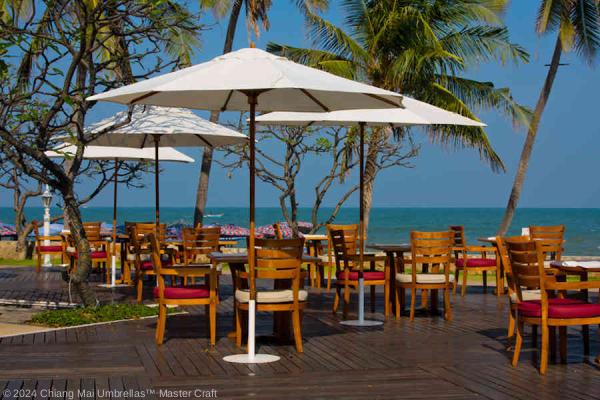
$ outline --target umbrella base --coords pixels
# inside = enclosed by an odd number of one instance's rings
[[[349,320],[345,321],[341,321],[340,323],[348,326],[367,327],[378,326],[383,325],[383,321],[371,320]]]
[[[279,361],[281,357],[267,354],[255,354],[253,357],[248,354],[238,354],[236,355],[232,355],[224,357],[223,358],[224,361],[232,363],[249,364],[258,364],[274,362]]]
[[[128,284],[100,284],[98,285],[99,287],[108,288],[126,287],[132,286]]]

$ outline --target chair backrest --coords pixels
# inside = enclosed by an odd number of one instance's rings
[[[40,241],[39,237],[40,239],[39,225],[37,221],[35,220],[32,221],[32,226],[36,242],[38,242]]]
[[[530,289],[540,289],[543,297],[545,295],[544,286],[544,279],[540,278],[545,276],[544,267],[544,253],[543,244],[532,239],[522,238],[504,238],[503,241],[510,266],[510,270],[513,276],[518,296],[522,301],[521,288]]]
[[[148,249],[151,255],[152,264],[154,271],[157,276],[159,280],[159,287],[162,280],[162,285],[164,285],[164,279],[161,275],[162,270],[161,247],[159,238],[154,231],[143,237],[142,240],[148,244]]]
[[[499,253],[502,263],[507,282],[509,296],[514,293],[518,293],[517,286],[512,268],[512,265],[508,253],[506,243],[506,239],[514,243],[523,242],[527,242],[531,240],[527,237],[521,236],[514,236],[512,237],[496,237],[496,241]]]
[[[150,223],[142,222],[144,223],[136,222],[135,225],[138,236],[143,236],[148,235],[151,233],[156,233],[156,223]],[[166,242],[166,224],[162,222],[159,226],[158,239],[160,244]]]
[[[555,226],[529,226],[530,239],[539,241],[543,244],[545,256],[550,258],[552,260],[560,260],[561,258],[564,241],[565,225],[559,225]]]
[[[335,257],[335,262],[337,271],[342,271],[346,269],[352,269],[355,263],[351,257],[352,256],[356,255],[357,251],[358,230],[353,226],[346,226],[346,229],[338,229],[329,231],[330,242],[332,247],[333,256]]]
[[[413,282],[416,282],[416,272],[418,264],[427,264],[432,266],[432,272],[439,273],[440,266],[443,266],[443,272],[445,276],[445,282],[449,284],[449,274],[450,266],[453,261],[452,251],[455,235],[453,231],[425,232],[411,231],[411,242],[412,268]]]
[[[129,236],[129,247],[131,252],[134,256],[134,261],[135,267],[137,271],[141,271],[142,255],[149,255],[151,251],[147,236],[139,235],[136,228],[135,224],[129,226],[127,231]]]
[[[184,263],[187,264],[192,263],[201,255],[206,255],[219,250],[220,227],[209,227],[201,228],[184,228],[182,232],[183,245]]]
[[[92,242],[97,241],[102,241],[101,232],[101,222],[83,222],[83,228],[84,228],[87,239]]]
[[[340,224],[330,224],[326,225],[328,240],[328,253],[330,265],[334,259],[335,255],[335,249],[334,251],[332,232],[335,231],[342,230],[348,232],[348,236],[354,236],[355,238],[354,249],[348,249],[349,254],[355,254],[358,248],[359,228],[358,224],[350,224],[346,225]]]
[[[454,233],[454,237],[453,246],[456,247],[462,247],[466,246],[466,243],[464,233],[464,226],[456,225],[454,226],[449,226],[449,230]]]
[[[298,291],[301,281],[301,268],[304,242],[304,239],[255,239],[255,273],[253,277],[247,272],[239,272],[236,277],[249,279],[249,288],[256,288],[256,279],[265,279],[274,280],[274,287],[277,289],[292,288],[294,291],[294,301],[296,302],[298,298]]]
[[[279,223],[275,223],[272,225],[274,230],[275,238],[280,240],[283,239],[283,233],[281,227]]]

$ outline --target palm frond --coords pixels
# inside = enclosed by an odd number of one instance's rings
[[[544,33],[548,31],[554,30],[559,27],[564,14],[564,0],[541,0],[540,6],[538,10],[538,15],[536,21],[536,31],[539,33]]]
[[[576,50],[585,57],[588,62],[593,62],[600,47],[600,3],[596,0],[576,0],[572,14],[572,18],[574,29],[576,33],[574,45]]]

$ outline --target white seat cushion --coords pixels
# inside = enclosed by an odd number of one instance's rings
[[[422,284],[431,283],[445,283],[445,274],[433,274],[427,273],[425,274],[416,274],[417,283],[424,283]],[[411,283],[413,278],[412,279],[412,274],[404,273],[397,273],[396,276],[396,280],[401,283]],[[454,282],[454,276],[449,274],[449,281],[450,283]]]
[[[523,301],[540,300],[541,298],[541,294],[540,290],[522,290],[522,293]],[[511,293],[510,298],[511,302],[515,303],[518,302],[518,297],[516,293]]]
[[[323,254],[318,256],[318,258],[323,262],[328,262],[329,260],[329,256],[327,254]],[[333,256],[331,258],[333,263],[334,261],[335,263],[335,257]]]
[[[289,289],[285,289],[283,290],[263,290],[257,291],[256,299],[257,303],[282,303],[293,302],[293,290]],[[242,303],[248,303],[249,299],[249,289],[237,289],[235,295],[236,300]],[[306,301],[309,293],[305,290],[299,290],[298,297],[298,301]]]

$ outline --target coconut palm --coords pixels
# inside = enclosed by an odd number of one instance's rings
[[[509,0],[382,0],[378,1],[346,0],[343,4],[346,30],[309,11],[305,12],[314,48],[308,49],[269,43],[268,50],[306,64],[352,79],[361,80],[383,88],[401,92],[445,109],[476,119],[474,109],[498,109],[517,123],[527,122],[528,111],[515,102],[507,88],[496,88],[492,83],[473,80],[465,76],[470,67],[497,59],[503,62],[526,62],[529,56],[522,47],[510,42],[508,32],[500,18]],[[445,126],[425,129],[433,142],[458,148],[467,147],[476,149],[494,171],[504,170],[504,165],[493,149],[484,130],[480,128],[456,126]],[[373,129],[369,136],[365,173],[365,221],[367,225],[371,203],[373,186],[378,171],[375,166],[383,132]]]
[[[272,0],[200,0],[200,6],[204,9],[212,9],[217,19],[222,18],[229,13],[229,17],[227,31],[224,43],[223,54],[230,52],[232,48],[239,16],[243,5],[245,7],[249,41],[252,45],[252,33],[257,37],[259,36],[261,27],[267,31],[269,26],[268,12],[272,4]],[[196,205],[194,215],[194,226],[202,221],[205,208],[208,196],[208,186],[213,156],[213,150],[209,148],[203,149],[203,155],[196,196]],[[327,8],[329,0],[295,0],[294,2],[301,11],[311,12],[315,10],[323,11]],[[211,112],[210,121],[216,123],[219,118],[219,112]]]
[[[520,158],[512,189],[501,225],[498,231],[498,235],[505,235],[511,224],[519,200],[542,115],[550,95],[563,52],[574,50],[590,64],[594,62],[600,45],[600,4],[598,0],[542,0],[539,9],[536,25],[536,30],[539,34],[556,33],[556,39],[552,57],[543,87],[540,93],[527,134]]]

